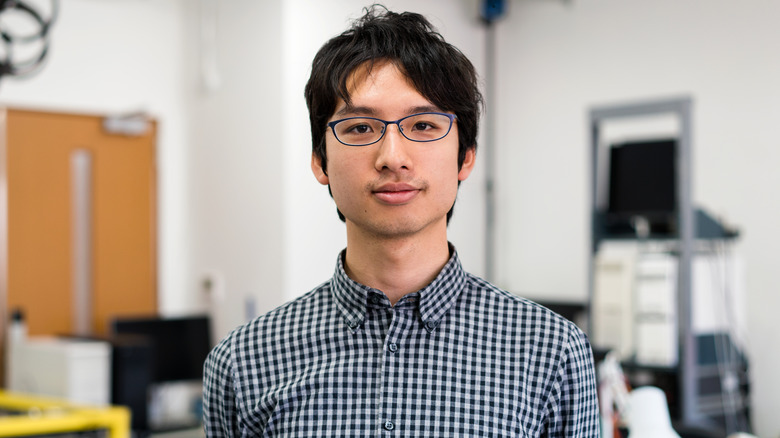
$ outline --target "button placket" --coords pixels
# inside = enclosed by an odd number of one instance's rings
[[[410,342],[409,337],[418,327],[417,305],[419,301],[415,296],[400,301],[394,306],[389,308],[391,319],[384,341],[384,348],[382,365],[381,396],[379,411],[379,426],[385,434],[406,435],[406,429],[393,420],[399,415],[398,406],[405,406],[405,399],[410,396],[402,388],[400,381],[404,379],[404,357],[411,353],[402,349],[413,346],[415,342]]]

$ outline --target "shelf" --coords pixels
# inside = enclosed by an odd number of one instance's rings
[[[107,430],[109,438],[130,438],[130,413],[128,408],[117,406],[98,407],[79,405],[60,400],[38,396],[7,392],[0,390],[0,409],[5,412],[0,418],[0,437],[14,437],[32,435],[56,434],[72,432],[83,432],[101,430]]]
[[[665,390],[673,419],[689,427],[722,427],[730,433],[736,431],[734,424],[747,423],[747,373],[742,355],[729,356],[740,360],[725,365],[739,380],[738,389],[730,394],[736,398],[739,412],[734,418],[725,418],[721,394],[712,391],[720,389],[723,368],[714,368],[701,360],[709,357],[704,340],[693,330],[693,271],[694,257],[702,253],[716,252],[720,245],[738,238],[739,231],[723,224],[702,209],[694,207],[692,199],[692,99],[688,97],[597,107],[589,111],[591,162],[591,256],[589,262],[589,309],[594,312],[594,292],[596,281],[597,258],[604,242],[638,242],[643,252],[674,254],[674,301],[671,307],[677,333],[677,357],[675,366],[650,366],[627,360],[622,363],[626,376],[636,384],[652,384]],[[645,218],[638,219],[606,213],[607,209],[600,200],[606,192],[604,185],[610,170],[604,170],[608,155],[601,138],[602,124],[608,120],[662,115],[674,115],[679,121],[674,153],[675,209],[664,218],[656,214],[652,223]],[[635,279],[633,268],[619,261],[611,260],[600,265],[603,277],[599,277],[600,284],[609,291],[605,298],[601,296],[597,302],[608,311],[611,323],[624,329],[625,339],[633,339],[629,332],[635,328],[633,305],[612,302],[622,289],[632,294]],[[591,314],[589,332],[593,334],[593,322],[600,316]],[[630,345],[616,336],[617,345]],[[594,342],[595,349],[605,347]],[[625,348],[624,354],[629,354],[629,349]],[[712,406],[719,406],[717,413]]]

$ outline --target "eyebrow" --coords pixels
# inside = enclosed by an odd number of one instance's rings
[[[335,113],[334,115],[339,116],[354,115],[358,115],[375,116],[376,112],[372,107],[358,106],[346,105]]]
[[[363,116],[376,117],[377,113],[377,110],[371,107],[363,106],[356,106],[346,105],[334,114],[336,116]],[[443,112],[440,108],[434,105],[422,105],[408,108],[404,114],[407,115],[429,112]]]

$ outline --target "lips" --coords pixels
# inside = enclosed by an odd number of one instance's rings
[[[401,205],[407,203],[416,197],[420,191],[420,189],[412,185],[404,183],[389,183],[372,190],[373,195],[381,202],[391,205]]]

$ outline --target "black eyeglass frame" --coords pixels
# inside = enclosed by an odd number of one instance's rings
[[[437,141],[446,137],[451,130],[454,123],[457,119],[457,115],[448,113],[428,111],[428,112],[417,113],[409,115],[394,121],[389,121],[373,117],[361,116],[350,117],[329,122],[327,124],[331,129],[335,138],[341,143],[347,146],[358,147],[368,146],[379,142],[386,134],[388,125],[395,124],[404,138],[414,142],[419,142],[423,143]],[[406,135],[400,123],[408,118],[429,114],[446,116],[450,121],[449,126],[445,134],[435,139],[425,140],[416,140],[411,138]],[[336,133],[335,126],[341,122],[356,119],[367,119],[379,121],[384,125],[380,136],[374,142],[363,144],[350,144],[341,140]]]

